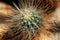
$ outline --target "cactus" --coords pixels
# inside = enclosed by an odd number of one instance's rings
[[[12,29],[8,31],[5,36],[5,40],[34,40],[34,36],[35,38],[41,30],[42,26],[43,28],[44,26],[45,19],[44,21],[45,17],[44,18],[45,15],[43,14],[48,13],[49,13],[53,11],[54,10],[53,6],[54,7],[56,6],[52,5],[54,3],[50,4],[52,3],[48,0],[47,1],[45,0],[19,0],[18,4],[19,2],[19,6],[18,6],[13,2],[14,5],[17,10],[16,14],[15,15],[11,15],[12,17],[13,22],[14,20],[14,26],[15,27],[11,28]],[[7,21],[12,21],[10,20],[9,20]]]

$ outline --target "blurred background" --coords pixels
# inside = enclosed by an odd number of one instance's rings
[[[3,2],[13,6],[13,3],[11,2],[15,2],[18,6],[18,0],[0,0],[0,2]]]

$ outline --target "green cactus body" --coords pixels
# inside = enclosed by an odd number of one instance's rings
[[[41,13],[34,13],[34,12],[27,10],[27,11],[23,12],[22,16],[20,18],[20,23],[22,27],[32,31],[33,33],[37,32],[35,31],[41,28],[40,27],[42,26],[42,20],[43,22],[42,15],[39,14]],[[29,11],[30,12],[26,12],[28,11]]]

